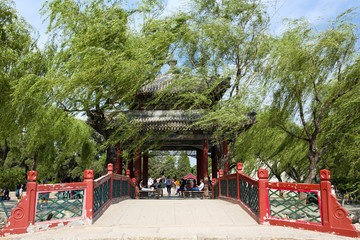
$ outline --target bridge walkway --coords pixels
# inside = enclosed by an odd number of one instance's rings
[[[297,239],[330,240],[336,239],[341,240],[355,239],[353,238],[343,237],[329,234],[268,225],[258,225],[239,205],[220,200],[204,200],[192,199],[180,200],[176,197],[165,198],[150,200],[125,200],[110,206],[93,225],[76,226],[40,232],[9,236],[5,239],[34,239],[38,240],[63,239],[138,239],[187,239],[191,240],[220,239],[237,239],[266,240],[270,239],[285,240]]]

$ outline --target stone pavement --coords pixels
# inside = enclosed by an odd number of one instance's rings
[[[325,240],[344,240],[355,239],[328,234],[282,227],[263,225],[259,225],[242,210],[240,206],[221,200],[208,200],[192,199],[180,200],[176,197],[164,197],[160,199],[142,200],[127,200],[111,205],[107,211],[92,225],[80,226],[75,226],[41,232],[11,236],[4,239],[34,239],[39,240],[62,239],[131,239],[160,239],[164,240],[177,239],[201,240],[210,239],[234,239],[263,240],[267,239],[280,240],[300,239]]]

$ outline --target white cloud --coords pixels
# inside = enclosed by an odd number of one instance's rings
[[[304,17],[313,24],[318,25],[324,25],[329,19],[337,16],[348,9],[354,7],[360,7],[360,1],[358,0],[294,0],[270,0],[266,2],[273,4],[269,9],[270,15],[272,17],[271,21],[272,25],[271,29],[273,33],[278,34],[283,30],[283,26],[282,21],[285,18],[290,18],[295,19]]]
[[[181,10],[183,10],[187,7],[190,2],[190,0],[168,0],[166,8],[164,12],[165,15],[170,15],[176,13]]]

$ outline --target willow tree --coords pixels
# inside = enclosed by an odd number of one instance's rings
[[[304,173],[308,169],[305,161],[306,157],[306,143],[291,136],[277,127],[272,123],[273,117],[272,113],[266,107],[264,110],[258,113],[255,125],[241,135],[235,145],[234,154],[237,160],[246,164],[245,172],[252,175],[256,175],[256,173],[259,168],[266,167],[269,171],[269,177],[276,177],[279,182],[287,181],[287,179],[291,179],[297,182],[302,182],[304,179]],[[294,124],[292,125],[294,132],[298,133],[302,131],[300,127]]]
[[[46,78],[49,88],[49,92],[59,108],[68,113],[75,115],[83,115],[87,119],[87,123],[107,141],[107,157],[106,164],[112,162],[114,153],[111,140],[114,140],[114,132],[120,133],[116,141],[125,142],[132,133],[126,134],[120,132],[118,128],[126,127],[127,122],[123,112],[129,109],[130,104],[136,91],[153,79],[155,74],[159,71],[168,56],[171,44],[175,39],[179,22],[175,19],[158,19],[156,14],[151,11],[158,5],[155,1],[144,2],[139,9],[131,10],[123,8],[122,1],[112,1],[102,0],[96,1],[54,0],[45,4],[42,10],[44,15],[48,16],[49,24],[48,30],[54,35],[54,43],[57,47],[56,56]],[[140,22],[137,13],[146,15],[145,22]],[[140,24],[135,25],[134,21]]]
[[[306,183],[311,183],[316,176],[318,164],[330,145],[335,143],[338,137],[342,137],[339,133],[348,125],[359,119],[359,106],[360,74],[360,57],[356,49],[358,43],[357,26],[349,20],[351,10],[334,19],[325,30],[318,30],[303,19],[290,22],[288,29],[273,43],[274,49],[268,66],[270,71],[268,77],[274,92],[272,106],[273,119],[277,126],[290,135],[307,143],[308,172],[304,181]],[[295,132],[292,126],[294,124],[301,126],[302,132]]]
[[[15,107],[12,103],[13,97],[12,99],[13,88],[21,77],[27,74],[26,70],[23,66],[25,56],[29,54],[33,48],[31,35],[32,29],[21,17],[19,17],[13,6],[8,2],[1,1],[0,4],[0,113],[1,117],[0,124],[0,167],[2,167],[11,149],[10,144],[12,138],[18,133],[20,129],[16,121],[16,114]]]
[[[207,0],[196,0],[191,2],[190,10],[187,14],[187,28],[183,36],[180,53],[186,60],[185,64],[188,69],[188,81],[183,81],[190,87],[194,76],[206,80],[211,79],[211,85],[205,81],[207,91],[201,92],[196,100],[194,95],[187,97],[207,110],[205,115],[197,124],[212,131],[214,140],[218,143],[216,149],[220,168],[224,168],[225,163],[229,160],[237,138],[249,126],[253,119],[249,121],[248,113],[255,110],[261,98],[253,93],[259,76],[258,69],[262,62],[267,39],[266,35],[269,19],[265,10],[265,6],[258,0],[229,0],[225,1]],[[230,142],[228,154],[224,156],[221,142],[226,139]],[[227,91],[222,99],[214,99],[212,94],[217,91]]]

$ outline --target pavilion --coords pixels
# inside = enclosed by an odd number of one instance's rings
[[[164,151],[196,151],[197,179],[198,182],[205,177],[209,176],[208,169],[208,157],[210,152],[212,161],[212,177],[217,179],[218,165],[218,161],[215,148],[215,143],[211,139],[212,130],[203,129],[193,124],[198,119],[202,116],[203,109],[195,109],[189,110],[188,107],[179,107],[172,109],[174,103],[168,102],[160,102],[155,105],[147,104],[153,100],[158,92],[165,90],[180,75],[173,72],[178,61],[171,59],[168,63],[170,67],[169,71],[156,77],[153,82],[140,89],[135,95],[135,103],[127,114],[130,121],[140,124],[144,132],[151,131],[155,133],[157,144],[157,150]],[[130,176],[135,178],[137,182],[142,178],[146,183],[148,178],[148,153],[144,150],[152,147],[153,141],[149,141],[136,151],[135,156],[135,163],[131,159],[127,166],[130,171]],[[211,96],[213,104],[220,100],[223,96],[230,84],[230,79],[224,79],[214,87]],[[119,143],[117,149],[117,160],[115,166],[115,173],[121,173],[123,163]],[[172,96],[184,90],[173,88],[168,93]],[[227,155],[227,142],[225,139],[223,142],[223,155]],[[204,87],[215,84],[212,78],[208,78]],[[250,119],[249,125],[254,124],[254,119]],[[200,88],[195,91],[201,91]]]

